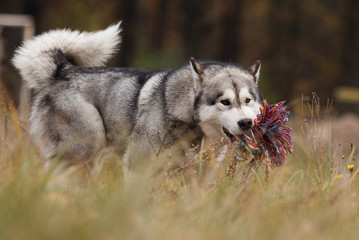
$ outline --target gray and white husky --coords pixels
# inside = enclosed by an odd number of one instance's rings
[[[104,67],[103,63],[115,53],[120,42],[120,24],[115,24],[104,30],[91,33],[65,30],[50,31],[27,41],[16,51],[13,62],[31,92],[30,131],[33,139],[46,159],[50,160],[58,156],[71,162],[92,161],[102,148],[112,147],[125,158],[130,167],[136,159],[150,159],[179,142],[185,152],[187,146],[200,143],[202,138],[207,142],[221,141],[226,144],[231,142],[235,136],[243,134],[252,127],[263,99],[258,89],[259,74],[261,65],[259,61],[247,68],[232,64],[210,61],[197,61],[191,58],[189,63],[174,69],[160,69],[152,71],[136,68],[118,68]],[[182,143],[189,143],[185,147]]]

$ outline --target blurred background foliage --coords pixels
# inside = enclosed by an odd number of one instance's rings
[[[120,52],[109,64],[115,66],[131,66],[151,69],[177,66],[187,62],[191,56],[196,58],[238,63],[247,67],[259,58],[262,62],[261,80],[260,84],[266,98],[271,102],[287,99],[293,107],[305,96],[310,96],[315,91],[325,104],[327,99],[333,99],[338,112],[350,111],[359,112],[359,36],[359,1],[351,0],[309,0],[155,0],[6,0],[1,0],[0,5],[0,13],[27,14],[34,17],[37,34],[56,28],[67,28],[91,31],[101,29],[122,19],[123,40]],[[12,29],[3,28],[4,50],[3,65],[7,66],[15,48],[20,42],[21,37]],[[4,67],[3,79],[10,79],[13,85],[17,82],[11,78],[20,78],[11,67]],[[349,100],[345,98],[346,92],[341,89],[349,89],[352,96]]]

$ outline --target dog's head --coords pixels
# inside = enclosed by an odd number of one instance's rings
[[[258,81],[261,64],[259,60],[253,65],[246,69],[232,64],[198,62],[191,58],[190,65],[194,82],[194,87],[196,96],[194,106],[195,119],[203,131],[206,136],[214,140],[218,140],[223,138],[231,142],[235,136],[241,135],[252,128],[255,119],[259,112],[260,107],[263,101],[261,94],[258,88]]]

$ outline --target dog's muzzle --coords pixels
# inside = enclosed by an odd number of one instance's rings
[[[238,120],[238,125],[240,129],[244,132],[248,131],[249,130],[253,127],[253,122],[250,118],[246,118],[239,121]],[[236,141],[241,136],[237,136],[233,134],[227,129],[224,127],[223,126],[223,131],[225,134],[230,140],[232,142]]]

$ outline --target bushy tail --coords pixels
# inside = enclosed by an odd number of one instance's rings
[[[39,90],[49,85],[50,81],[55,73],[57,66],[55,57],[60,50],[65,56],[68,59],[77,66],[87,66],[91,67],[102,66],[104,62],[116,52],[121,39],[119,35],[121,31],[120,27],[120,23],[118,23],[107,28],[107,29],[95,32],[84,32],[65,30],[56,30],[45,33],[23,43],[21,47],[17,49],[12,60],[14,65],[19,71],[26,84],[30,89]]]

